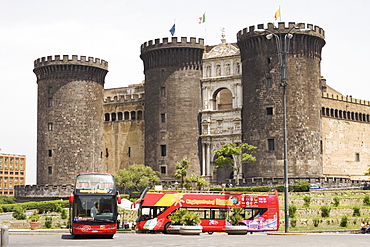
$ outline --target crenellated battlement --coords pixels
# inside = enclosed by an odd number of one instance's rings
[[[259,24],[255,26],[250,26],[249,28],[245,28],[237,33],[237,38],[238,42],[242,37],[248,37],[257,36],[261,35],[259,34],[254,33],[254,30],[259,29],[263,29],[267,30],[268,33],[289,33],[287,32],[302,34],[311,35],[319,37],[323,39],[325,39],[325,32],[321,27],[310,24],[301,23],[289,22],[287,26],[286,27],[285,22],[279,22],[277,27],[275,27],[273,23],[268,23],[266,27],[264,24]],[[313,31],[307,32],[297,31],[300,29],[309,29]],[[293,26],[297,26],[296,28]],[[291,29],[295,29],[294,31]]]
[[[62,56],[59,55],[43,57],[34,61],[34,68],[35,68],[52,65],[82,65],[96,67],[106,70],[108,70],[108,62],[104,60],[97,58],[82,56],[72,55],[71,60],[69,56],[70,55],[64,55]]]
[[[104,97],[104,101],[102,101],[106,104],[120,103],[131,102],[136,102],[144,100],[144,93],[136,93],[132,94],[118,95],[113,97],[107,96],[109,97]]]
[[[69,195],[73,191],[74,187],[72,184],[65,184],[61,185],[16,185],[14,188],[14,195],[17,200],[21,202],[30,201],[41,201],[61,199],[68,199]]]
[[[322,94],[322,98],[324,98],[336,100],[345,102],[350,103],[357,104],[361,105],[370,106],[370,101],[363,100],[359,99],[353,98],[350,96],[346,96],[342,95],[334,94],[323,92]]]
[[[147,50],[155,49],[172,48],[178,48],[183,47],[183,48],[187,47],[204,48],[204,39],[201,38],[197,39],[194,37],[190,37],[189,41],[187,37],[181,37],[181,39],[179,42],[177,37],[172,37],[170,41],[169,42],[169,38],[163,38],[161,43],[160,39],[151,40],[142,44],[141,47],[141,52],[143,52]]]

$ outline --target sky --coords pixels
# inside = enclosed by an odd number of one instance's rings
[[[367,60],[370,56],[370,30],[368,18],[370,11],[370,0],[325,0],[298,1],[288,0],[275,1],[271,0],[258,1],[242,0],[188,0],[184,1],[168,0],[144,0],[138,1],[130,0],[31,0],[0,0],[0,67],[1,71],[0,92],[0,148],[2,153],[27,155],[27,184],[36,184],[37,104],[37,88],[36,77],[33,71],[33,63],[36,59],[52,55],[78,55],[95,57],[108,61],[109,69],[105,82],[105,88],[114,88],[140,83],[144,80],[143,65],[140,57],[140,45],[147,41],[171,36],[170,30],[173,24],[176,25],[174,37],[188,37],[205,38],[205,45],[216,45],[221,43],[221,27],[225,28],[227,42],[231,43],[236,42],[236,32],[250,26],[274,22],[275,11],[281,8],[281,22],[301,22],[316,25],[324,29],[326,44],[322,50],[321,75],[326,78],[327,84],[343,94],[359,99],[370,100],[367,71],[370,64]],[[205,23],[199,24],[199,18],[205,13]]]

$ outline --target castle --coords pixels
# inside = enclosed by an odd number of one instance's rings
[[[258,161],[243,164],[243,184],[252,185],[283,183],[283,91],[280,82],[280,70],[275,40],[256,33],[255,29],[264,29],[276,35],[285,35],[293,30],[288,57],[287,116],[287,144],[290,182],[304,179],[310,182],[347,184],[368,178],[363,173],[367,171],[370,152],[370,141],[367,137],[370,131],[370,102],[345,96],[328,86],[320,71],[321,51],[325,44],[325,33],[322,28],[308,24],[282,23],[276,27],[272,23],[244,28],[237,35],[237,43],[227,43],[223,34],[220,45],[206,46],[203,39],[189,38],[156,39],[141,44],[141,57],[144,65],[145,83],[120,88],[104,89],[104,80],[108,70],[108,62],[98,59],[73,56],[59,56],[37,59],[34,64],[38,87],[37,164],[37,185],[53,185],[70,184],[77,173],[96,171],[114,173],[133,164],[144,164],[158,171],[164,184],[174,183],[175,163],[186,157],[191,162],[187,174],[199,174],[212,183],[223,183],[232,181],[232,167],[215,169],[215,150],[220,149],[223,144],[244,142],[259,147],[252,152]],[[308,28],[309,32],[301,31]]]

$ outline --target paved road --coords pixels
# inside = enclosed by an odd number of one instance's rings
[[[114,239],[95,238],[79,239],[72,239],[70,235],[63,233],[54,233],[50,234],[24,235],[9,235],[10,247],[26,246],[29,247],[59,247],[86,246],[93,247],[97,246],[122,247],[188,247],[195,247],[199,246],[206,247],[216,247],[269,246],[279,247],[281,246],[288,247],[293,246],[306,247],[328,247],[369,246],[370,240],[370,235],[360,234],[318,234],[296,235],[269,235],[265,233],[256,233],[252,235],[248,235],[230,236],[224,233],[216,233],[212,235],[204,234],[197,236],[168,235],[160,234],[124,234],[120,233],[115,235]]]

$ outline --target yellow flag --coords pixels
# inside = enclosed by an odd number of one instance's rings
[[[279,16],[280,18],[280,6],[279,8],[275,13],[275,19],[276,21]]]

